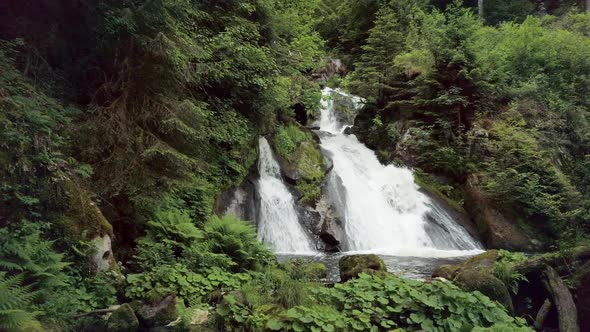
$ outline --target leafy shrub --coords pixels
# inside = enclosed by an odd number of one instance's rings
[[[182,264],[177,264],[173,265],[159,266],[148,271],[137,274],[131,274],[127,276],[127,286],[124,294],[130,299],[151,300],[159,299],[168,294],[175,294],[184,301],[187,306],[200,303],[208,303],[210,296],[215,290],[224,291],[230,291],[239,288],[242,283],[250,279],[248,274],[233,273],[224,271],[214,267],[203,273],[196,273],[189,270]]]
[[[213,253],[228,255],[236,265],[232,268],[237,272],[247,270],[256,270],[262,265],[270,263],[273,257],[270,251],[262,243],[258,241],[256,231],[254,227],[247,223],[239,220],[234,216],[229,215],[222,217],[212,216],[205,226],[206,239]]]
[[[276,152],[281,156],[289,160],[295,160],[293,154],[297,148],[302,142],[306,140],[306,134],[302,131],[295,125],[291,125],[287,126],[282,126],[278,128],[274,136],[273,141]]]
[[[528,281],[525,276],[513,270],[513,266],[518,263],[524,262],[528,259],[525,254],[518,252],[512,252],[504,250],[499,250],[497,258],[494,264],[494,275],[506,285],[515,295],[518,291],[519,285],[522,282],[526,282]]]
[[[315,305],[310,307],[300,306],[281,311],[259,308],[251,308],[234,296],[217,308],[217,318],[223,326],[231,331],[238,330],[268,331],[273,330],[312,331],[368,331],[401,328],[409,330],[444,331],[470,330],[476,327],[491,327],[497,324],[525,331],[529,331],[524,320],[510,317],[501,305],[478,292],[468,293],[449,283],[435,281],[429,283],[404,279],[391,275],[382,277],[362,274],[358,278],[343,284],[336,284],[333,288],[315,287],[311,289],[311,299]]]

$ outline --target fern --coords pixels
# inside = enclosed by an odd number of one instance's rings
[[[19,275],[8,277],[3,271],[0,275],[0,330],[13,331],[29,331],[40,330],[41,326],[36,317],[41,313],[36,311],[30,311],[31,303],[37,296],[37,293],[31,291],[30,286],[22,286],[23,280],[23,276]]]
[[[56,252],[52,248],[53,242],[42,239],[39,226],[26,222],[22,222],[17,229],[0,229],[0,267],[11,274],[22,273],[25,280],[30,283],[37,289],[45,289],[63,286],[65,277],[63,271],[69,264],[63,261],[63,255]]]

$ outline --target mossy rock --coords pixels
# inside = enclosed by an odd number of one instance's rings
[[[158,327],[165,326],[174,321],[179,317],[177,306],[176,296],[172,294],[163,297],[151,303],[146,304],[142,304],[138,302],[134,302],[133,305],[141,322],[141,326],[152,327]]]
[[[481,269],[488,270],[488,269],[492,270],[498,258],[498,250],[490,250],[480,254],[472,257],[468,259],[468,260],[461,264],[461,270],[474,269]]]
[[[457,273],[460,269],[460,265],[452,265],[447,264],[437,267],[432,273],[432,278],[443,278],[449,280],[453,280]]]
[[[469,292],[474,291],[478,291],[501,304],[507,308],[512,313],[514,310],[510,294],[505,284],[493,275],[491,271],[485,271],[478,269],[469,269],[463,271],[458,274],[454,281],[454,283],[464,290]]]
[[[443,265],[438,267],[433,271],[432,276],[434,278],[440,277],[444,278],[448,280],[453,280],[460,272],[468,270],[477,270],[484,271],[493,275],[495,263],[498,257],[498,250],[490,250],[478,255],[472,257],[462,263],[454,265]]]
[[[339,266],[341,281],[344,282],[357,277],[362,273],[368,273],[387,272],[386,266],[382,259],[377,256],[378,255],[370,254],[368,255],[354,255],[342,257],[339,262]]]
[[[310,206],[315,206],[321,195],[321,184],[324,178],[326,171],[326,164],[320,150],[316,135],[312,132],[302,127],[293,125],[278,128],[272,140],[274,149],[284,177],[286,182],[294,186],[301,193],[300,202]]]
[[[123,304],[110,316],[107,322],[107,330],[110,332],[135,332],[139,330],[139,321],[132,307],[128,304]]]
[[[60,212],[54,216],[55,221],[63,227],[66,240],[77,241],[88,241],[107,235],[112,238],[113,236],[113,228],[92,200],[86,191],[73,181],[68,179],[57,184],[56,204]]]

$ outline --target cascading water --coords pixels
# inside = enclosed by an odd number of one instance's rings
[[[270,146],[267,140],[263,136],[259,140],[259,157],[258,166],[260,177],[256,184],[257,190],[259,196],[258,227],[258,236],[260,240],[271,245],[275,252],[280,253],[287,253],[308,254],[314,252],[313,246],[308,236],[299,222],[294,204],[294,198],[282,181],[279,164],[274,157]]]
[[[346,236],[345,249],[351,251],[368,251],[387,255],[432,257],[443,256],[462,256],[477,253],[482,247],[464,228],[456,223],[443,208],[439,206],[419,190],[409,169],[389,165],[385,166],[379,162],[374,152],[359,142],[355,136],[342,134],[348,125],[339,120],[331,96],[336,94],[348,98],[352,107],[357,107],[360,101],[358,97],[349,96],[338,90],[327,88],[323,90],[320,125],[321,147],[327,157],[331,158],[334,166],[328,180],[327,195],[342,217]]]

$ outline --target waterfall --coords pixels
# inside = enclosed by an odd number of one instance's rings
[[[273,155],[272,150],[267,140],[263,136],[259,140],[259,155],[258,168],[260,177],[256,184],[257,190],[259,196],[258,227],[258,236],[260,240],[268,244],[278,253],[292,253],[305,254],[314,252],[314,248],[310,239],[301,225],[296,212],[294,198],[282,181],[279,164]]]
[[[319,123],[322,149],[327,157],[331,158],[334,166],[327,183],[327,193],[334,206],[343,218],[346,237],[345,249],[352,251],[368,251],[387,255],[436,257],[437,256],[459,256],[473,254],[482,249],[481,245],[441,207],[420,191],[414,180],[413,174],[409,169],[390,165],[384,166],[378,160],[374,152],[361,143],[354,135],[346,135],[342,133],[349,124],[342,122],[335,110],[333,96],[337,94],[348,99],[352,107],[358,107],[360,101],[358,97],[349,96],[339,90],[324,88],[321,115]]]

